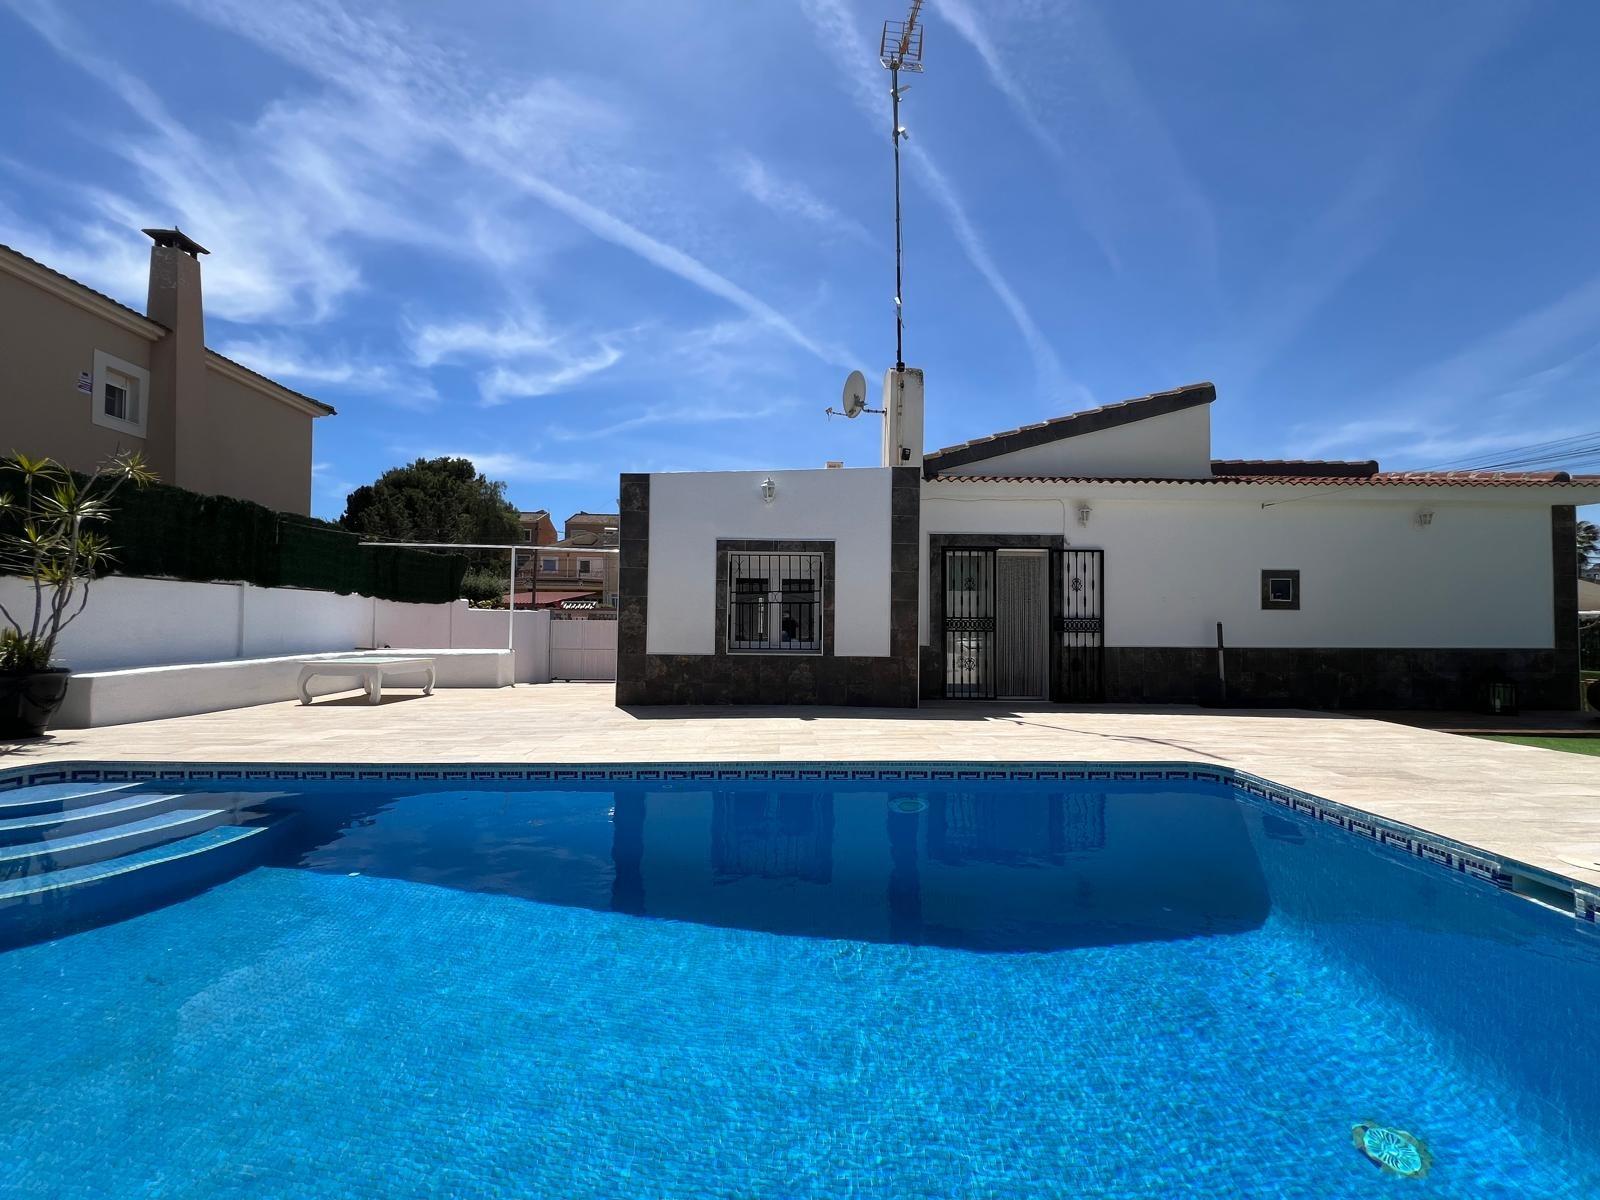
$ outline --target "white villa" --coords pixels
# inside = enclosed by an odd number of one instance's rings
[[[785,703],[914,706],[923,700],[997,699],[1074,702],[1208,702],[1378,708],[1474,708],[1492,683],[1514,685],[1524,708],[1569,709],[1579,706],[1575,505],[1600,502],[1600,477],[1548,473],[1382,472],[1376,462],[1250,461],[1213,458],[1209,418],[1216,390],[1203,382],[923,452],[923,373],[910,369],[885,375],[883,465],[876,468],[622,475],[618,704]]]

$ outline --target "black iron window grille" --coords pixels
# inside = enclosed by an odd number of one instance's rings
[[[823,555],[819,553],[757,553],[731,552],[728,557],[728,612],[727,645],[729,653],[774,653],[821,654],[823,646]]]

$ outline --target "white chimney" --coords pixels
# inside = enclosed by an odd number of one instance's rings
[[[924,377],[921,369],[907,367],[902,370],[888,370],[885,375],[882,406],[884,410],[882,460],[883,466],[923,466]]]

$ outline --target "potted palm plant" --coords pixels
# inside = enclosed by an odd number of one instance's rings
[[[155,478],[136,451],[116,454],[85,480],[48,458],[34,459],[19,453],[0,461],[0,477],[15,481],[15,491],[0,492],[0,576],[16,576],[24,582],[22,597],[0,605],[0,738],[38,736],[65,697],[70,670],[55,663],[55,650],[62,632],[84,611],[93,577],[111,561],[108,540],[91,527],[109,516],[109,501],[123,485],[143,486]]]

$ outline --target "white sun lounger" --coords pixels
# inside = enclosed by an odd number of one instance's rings
[[[436,676],[434,659],[419,657],[388,657],[364,656],[344,658],[325,658],[305,661],[299,673],[298,688],[302,705],[310,705],[313,699],[308,686],[312,679],[318,677],[344,678],[359,682],[366,692],[370,704],[380,704],[384,682],[392,678],[425,679],[423,695],[432,694]]]

